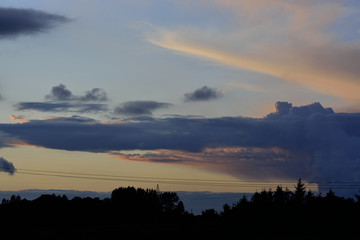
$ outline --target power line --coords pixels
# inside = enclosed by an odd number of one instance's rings
[[[138,177],[140,178],[132,177],[130,178],[112,177],[113,178],[107,177],[81,176],[74,175],[58,174],[49,173],[33,172],[17,171],[18,174],[45,176],[59,177],[68,178],[87,179],[92,180],[97,180],[120,181],[126,181],[146,183],[155,183],[182,185],[193,185],[206,186],[229,187],[261,187],[264,185],[262,184],[242,184],[241,182],[237,183],[232,183],[234,184],[223,182],[224,183],[212,182],[202,182],[200,179],[197,183],[197,181],[177,181],[176,179],[172,180],[165,180],[153,178],[151,179],[153,180],[149,179]]]
[[[146,177],[123,175],[109,175],[89,173],[70,172],[58,171],[41,170],[31,169],[18,169],[17,172],[18,174],[22,174],[44,176],[61,177],[82,179],[99,180],[122,181],[131,181],[136,182],[172,184],[183,185],[191,185],[212,186],[235,187],[240,187],[244,188],[248,187],[256,187],[260,188],[264,186],[269,184],[270,182],[265,183],[257,181],[243,181],[216,179],[205,179],[183,178],[175,178],[153,177]],[[283,183],[290,184],[290,182],[281,182]],[[279,182],[272,182],[273,185]]]
[[[292,182],[288,181],[253,181],[235,180],[213,179],[178,178],[137,176],[121,175],[110,175],[91,173],[57,171],[45,170],[31,169],[17,169],[15,173],[20,174],[42,176],[82,179],[95,180],[118,181],[149,183],[179,185],[191,185],[204,186],[225,187],[250,188],[261,188],[280,185],[290,186],[294,187],[296,181]],[[342,189],[360,189],[360,181],[319,181],[317,182],[311,182],[306,185],[310,188],[315,187],[321,188]]]
[[[218,182],[233,183],[237,183],[241,182],[237,180],[232,180],[212,179],[204,179],[184,178],[175,178],[155,177],[147,177],[135,176],[137,177],[126,175],[109,175],[101,174],[87,173],[71,172],[53,171],[45,170],[25,169],[17,169],[19,170],[37,172],[51,173],[60,174],[81,175],[88,176],[111,177],[114,177],[119,178],[117,177],[131,178],[142,179],[146,180],[147,179],[166,180],[187,181],[209,182],[214,182],[214,181]],[[243,183],[259,183],[259,181],[240,181]],[[294,183],[292,182],[286,182],[289,183]],[[17,173],[19,172],[18,170]]]

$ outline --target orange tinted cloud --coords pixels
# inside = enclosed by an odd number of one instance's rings
[[[339,40],[340,36],[328,30],[335,21],[349,13],[340,1],[287,1],[283,0],[253,1],[240,0],[236,1],[227,1],[213,0],[215,4],[225,9],[233,16],[232,25],[229,30],[213,29],[199,29],[194,26],[190,27],[180,27],[174,30],[170,30],[156,27],[148,36],[148,41],[158,46],[178,52],[223,64],[274,76],[303,85],[315,91],[340,97],[351,102],[359,101],[360,97],[360,69],[358,65],[360,61],[360,42],[347,42]]]
[[[130,161],[166,164],[191,166],[195,167],[204,168],[212,171],[225,172],[240,178],[272,179],[284,177],[292,175],[298,166],[299,162],[302,164],[306,161],[302,158],[301,160],[296,158],[288,151],[275,147],[270,148],[248,147],[218,147],[216,148],[205,148],[200,152],[191,152],[179,150],[154,150],[150,152],[132,153],[131,154],[118,152],[108,153],[112,156],[121,160]]]
[[[19,115],[9,115],[9,116],[11,120],[16,122],[20,122],[24,123],[25,122],[29,122],[29,120],[24,118],[23,116]]]
[[[28,146],[40,148],[43,148],[43,146],[32,144],[29,143],[25,141],[21,140],[12,140],[8,142],[7,145],[12,146]]]

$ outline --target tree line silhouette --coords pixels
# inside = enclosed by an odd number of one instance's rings
[[[208,209],[197,215],[185,211],[184,205],[175,192],[159,192],[155,190],[130,187],[121,187],[113,190],[110,198],[103,199],[86,197],[69,199],[64,195],[43,195],[33,200],[28,200],[14,195],[9,199],[3,199],[0,205],[0,219],[3,235],[23,237],[34,237],[46,239],[105,239],[114,236],[151,236],[172,234],[176,236],[242,236],[248,239],[263,239],[268,238],[284,239],[321,238],[339,236],[343,237],[356,236],[360,235],[360,196],[355,194],[355,199],[339,197],[331,190],[323,196],[306,190],[306,187],[299,178],[294,191],[278,186],[275,190],[269,189],[254,193],[249,199],[244,195],[240,200],[232,205],[225,204],[222,211],[218,212],[213,209]]]

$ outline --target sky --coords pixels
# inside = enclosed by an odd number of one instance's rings
[[[360,30],[360,3],[355,0],[199,0],[195,1],[155,0],[132,1],[128,0],[20,0],[16,1],[2,0],[0,7],[0,189],[6,191],[29,189],[53,189],[97,191],[110,191],[120,185],[153,188],[159,183],[161,190],[182,191],[247,192],[255,191],[274,183],[287,184],[301,178],[317,191],[332,186],[336,192],[346,190],[356,194],[360,188]]]

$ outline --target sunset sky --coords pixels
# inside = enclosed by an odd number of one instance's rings
[[[316,187],[319,182],[360,184],[360,2],[356,0],[149,0],[138,1],[126,0],[1,0],[0,8],[0,190],[45,189],[62,189],[108,191],[120,186],[155,187],[158,183],[162,190],[233,192],[261,190],[262,183],[276,182],[285,184],[301,178]]]

